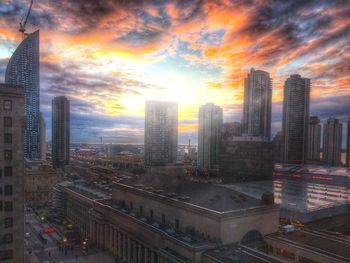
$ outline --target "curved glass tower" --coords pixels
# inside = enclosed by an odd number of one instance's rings
[[[40,146],[40,82],[39,75],[40,77],[39,44],[39,29],[26,37],[17,48],[11,58],[6,68],[5,83],[23,86],[25,90],[25,109],[26,121],[24,135],[24,154],[27,159],[40,159],[41,155]]]

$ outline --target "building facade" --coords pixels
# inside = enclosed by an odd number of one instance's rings
[[[27,36],[17,48],[10,59],[6,69],[5,79],[5,83],[22,86],[25,90],[25,99],[24,104],[26,120],[25,119],[24,140],[24,149],[25,157],[29,159],[41,159],[40,138],[40,72],[39,49],[39,31],[35,31]]]
[[[244,100],[243,115],[242,130],[244,134],[251,136],[259,136],[266,137],[270,139],[271,134],[271,114],[272,92],[272,81],[270,77],[269,73],[261,70],[256,70],[255,71],[253,67],[245,80],[244,85]]]
[[[310,79],[304,78],[296,74],[297,75],[292,75],[285,81],[284,92],[283,110],[282,131],[282,158],[284,163],[301,164],[305,163],[307,159],[308,141],[309,119],[310,84]]]
[[[199,124],[198,129],[198,150],[197,163],[198,167],[205,169],[210,169],[214,165],[218,165],[219,151],[223,120],[223,111],[221,107],[217,106],[212,103],[208,103],[200,107],[198,117]]]
[[[350,118],[347,123],[347,135],[346,152],[346,166],[350,168]]]
[[[145,116],[145,134],[144,143],[145,165],[153,166],[154,165],[165,165],[171,163],[175,163],[177,159],[178,128],[178,107],[177,103],[173,102],[151,101],[146,101]]]
[[[311,116],[309,122],[309,127],[308,140],[309,138],[308,147],[308,160],[311,161],[320,161],[320,155],[321,135],[321,127],[319,118],[315,116]]]
[[[228,123],[224,123],[223,125],[222,132],[222,138],[225,139],[229,139],[229,138],[233,139],[233,137],[238,137],[242,136],[242,127],[241,122],[232,122]]]
[[[340,166],[341,164],[342,139],[342,125],[337,118],[329,118],[325,124],[324,123],[323,140],[323,160],[327,165],[332,166]]]
[[[55,97],[52,101],[52,163],[54,168],[63,168],[69,164],[70,154],[70,103],[68,99],[63,96]]]
[[[15,262],[24,263],[24,180],[23,169],[24,151],[23,143],[24,105],[24,90],[22,87],[5,84],[0,84],[0,175],[0,261],[6,263]]]
[[[24,181],[25,187],[24,186],[25,194],[25,199],[26,205],[33,207],[44,207],[48,205],[52,198],[53,189],[56,185],[64,180],[64,175],[63,170],[55,169],[50,165],[44,161],[27,161],[25,165],[25,177]]]
[[[273,170],[273,162],[272,143],[268,141],[268,138],[260,137],[253,137],[244,136],[240,137],[236,137],[232,140],[227,141],[223,140],[222,142],[220,154],[220,175],[225,182],[241,182],[250,181],[269,180],[272,178]]]
[[[45,120],[42,113],[40,113],[40,142],[41,158],[42,160],[46,160],[46,153],[47,149],[46,140],[46,125]]]
[[[247,233],[254,229],[264,235],[275,232],[278,228],[279,206],[272,204],[262,204],[261,201],[238,193],[233,190],[222,187],[200,183],[185,182],[174,177],[165,176],[156,180],[145,178],[144,184],[134,179],[126,179],[112,185],[112,198],[108,200],[104,198],[103,194],[80,187],[65,187],[67,202],[67,219],[79,227],[81,233],[88,238],[88,242],[108,251],[115,255],[119,262],[156,262],[160,263],[179,262],[203,262],[203,254],[206,250],[217,248],[218,244],[229,244],[243,240]],[[219,198],[234,198],[236,202],[227,202],[223,205]],[[267,224],[257,224],[257,218],[262,221]],[[171,187],[175,192],[168,192]]]

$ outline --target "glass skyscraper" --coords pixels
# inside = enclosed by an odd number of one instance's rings
[[[40,140],[40,72],[39,49],[39,30],[28,35],[16,49],[9,62],[6,69],[5,83],[22,86],[25,90],[25,112],[26,120],[24,134],[24,156],[29,159],[41,159]]]

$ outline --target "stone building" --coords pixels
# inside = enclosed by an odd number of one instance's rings
[[[24,127],[24,90],[22,87],[5,84],[0,84],[0,177],[0,262],[8,263],[13,262],[24,263],[24,257],[24,193],[23,165],[24,153],[23,137]]]
[[[253,230],[258,232],[263,236],[278,230],[279,206],[272,204],[266,204],[259,200],[224,187],[187,181],[176,176],[157,176],[151,175],[128,177],[112,184],[112,196],[87,187],[80,187],[70,186],[65,188],[67,207],[66,215],[67,219],[80,228],[82,235],[88,238],[88,242],[114,254],[120,262],[203,262],[202,254],[207,250],[215,248],[220,244],[224,245],[241,241]],[[267,224],[258,224],[262,221]]]
[[[37,160],[39,161],[26,161],[25,168],[25,177],[24,182],[25,186],[24,190],[25,196],[25,201],[27,205],[34,207],[40,207],[47,206],[52,197],[52,191],[54,186],[60,182],[64,181],[64,175],[63,170],[55,169],[45,161]]]

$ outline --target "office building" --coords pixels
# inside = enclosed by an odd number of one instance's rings
[[[321,127],[319,118],[315,116],[311,116],[309,122],[309,128],[308,141],[309,139],[308,146],[308,160],[311,161],[319,161],[320,159],[320,155],[321,135]]]
[[[205,169],[210,169],[214,165],[218,165],[219,151],[223,120],[223,111],[221,107],[217,106],[212,103],[208,103],[200,107],[198,117],[199,124],[198,127],[198,152],[197,163],[198,167]]]
[[[178,127],[178,107],[177,103],[173,102],[151,101],[146,101],[145,114],[145,141],[144,145],[145,149],[145,165],[153,166],[154,165],[165,165],[176,162],[177,158]]]
[[[45,120],[42,113],[40,113],[40,142],[41,158],[42,160],[46,160],[46,153],[47,149],[46,144],[46,125]]]
[[[346,152],[346,166],[350,168],[350,118],[347,123],[347,135]]]
[[[27,160],[25,163],[25,178],[24,180],[25,202],[27,206],[38,208],[43,207],[47,207],[51,200],[53,191],[52,190],[56,185],[64,180],[64,172],[59,169],[55,169],[49,164],[45,161],[41,160],[31,161]]]
[[[299,164],[303,164],[307,161],[309,118],[310,85],[310,79],[304,78],[296,74],[297,75],[292,75],[285,81],[284,92],[283,110],[282,131],[282,158],[284,163]]]
[[[323,159],[324,163],[330,166],[340,166],[341,164],[342,138],[342,125],[337,118],[329,118],[325,124],[324,123],[323,138]]]
[[[222,141],[219,160],[220,171],[220,175],[225,182],[243,182],[248,181],[269,180],[272,178],[273,170],[273,162],[272,143],[268,141],[268,138],[260,137],[255,137],[243,136],[241,137],[234,137],[232,141]]]
[[[40,72],[39,49],[39,31],[35,31],[27,36],[25,38],[17,48],[11,57],[6,68],[5,81],[8,84],[19,85],[25,88],[25,99],[24,104],[26,120],[25,122],[24,137],[24,149],[25,157],[29,159],[41,159],[40,140]]]
[[[70,104],[68,99],[63,96],[55,97],[52,101],[52,163],[55,168],[60,168],[64,169],[69,163],[70,154],[69,149],[70,151]]]
[[[244,98],[243,113],[242,132],[247,135],[251,136],[260,137],[266,137],[270,139],[271,127],[271,113],[272,91],[272,81],[270,77],[269,73],[261,70],[255,70],[253,67],[245,80],[244,85]]]
[[[272,141],[273,157],[274,163],[281,163],[282,161],[281,153],[282,147],[282,132],[280,131],[278,131],[274,137]]]
[[[24,263],[24,187],[23,162],[24,158],[23,145],[23,126],[25,113],[24,108],[24,90],[22,87],[5,84],[0,84],[0,175],[0,261],[4,263],[17,262]]]
[[[232,140],[234,138],[232,137],[237,137],[242,136],[242,127],[240,122],[231,122],[229,123],[225,123],[223,124],[222,133],[222,139],[228,140]]]

